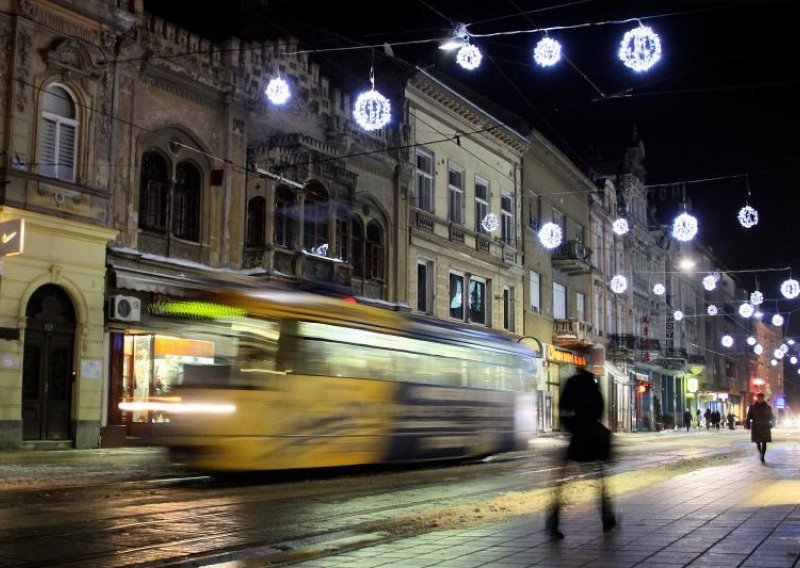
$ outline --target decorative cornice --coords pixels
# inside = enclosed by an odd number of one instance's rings
[[[494,138],[503,144],[509,146],[521,154],[529,150],[531,144],[526,138],[466,99],[461,97],[426,75],[418,73],[409,80],[409,88],[416,89],[419,93],[475,125],[475,130],[487,129],[485,134]]]

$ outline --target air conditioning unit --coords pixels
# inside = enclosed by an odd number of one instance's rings
[[[141,317],[141,301],[138,297],[119,295],[111,296],[110,309],[110,319],[121,321],[138,322]]]

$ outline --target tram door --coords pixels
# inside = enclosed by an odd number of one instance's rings
[[[73,373],[73,353],[75,322],[74,310],[70,299],[62,289],[54,285],[45,285],[36,291],[29,302],[26,310],[27,320],[25,339],[23,368],[22,404],[23,440],[48,440],[67,439],[71,437],[71,417]]]

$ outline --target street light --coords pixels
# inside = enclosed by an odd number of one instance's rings
[[[696,266],[696,262],[692,259],[688,257],[683,257],[678,261],[678,265],[681,270],[688,271],[692,270]]]

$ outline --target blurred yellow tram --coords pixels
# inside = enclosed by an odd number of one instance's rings
[[[217,471],[270,470],[466,458],[525,448],[533,429],[533,353],[512,340],[494,332],[446,324],[336,299],[297,292],[237,292],[221,293],[201,300],[165,302],[154,307],[169,324],[161,341],[188,341],[204,347],[202,363],[181,363],[172,387],[157,397],[121,402],[122,411],[158,414],[160,418],[149,443],[168,447],[174,460],[197,469]]]

